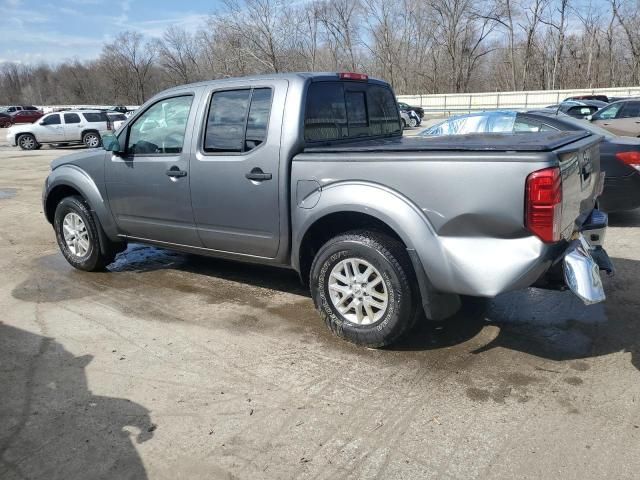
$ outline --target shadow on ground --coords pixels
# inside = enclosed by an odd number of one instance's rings
[[[586,306],[571,293],[533,289],[522,290],[501,295],[492,300],[466,299],[462,311],[446,322],[435,324],[423,321],[393,350],[430,350],[457,345],[473,338],[488,325],[499,326],[499,335],[477,353],[499,347],[517,350],[546,359],[557,360],[579,359],[622,351],[631,352],[633,365],[640,370],[640,324],[636,319],[636,310],[640,303],[640,285],[637,280],[640,269],[640,261],[613,258],[618,273],[612,279],[605,279],[608,301],[603,304]],[[286,270],[181,254],[151,247],[134,245],[109,268],[113,271],[147,271],[160,268],[176,268],[197,274],[222,278],[245,284],[292,293],[308,297],[308,290],[301,285],[296,274]]]
[[[92,478],[147,479],[143,464],[132,441],[141,443],[151,438],[155,429],[150,420],[147,409],[126,399],[93,395],[88,388],[84,369],[91,360],[91,356],[76,357],[52,339],[38,335],[0,323],[0,439],[0,478],[7,480],[33,478],[69,480]]]
[[[617,212],[609,213],[609,226],[614,227],[636,227],[640,226],[640,209],[634,209],[636,210]]]

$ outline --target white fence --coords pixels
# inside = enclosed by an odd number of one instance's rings
[[[455,94],[419,95],[404,95],[398,96],[398,100],[414,106],[424,107],[426,115],[448,115],[500,109],[534,109],[556,104],[568,97],[583,95],[599,94],[611,97],[624,97],[640,95],[640,87],[625,87],[622,88],[580,89],[574,90],[554,90],[483,93]]]

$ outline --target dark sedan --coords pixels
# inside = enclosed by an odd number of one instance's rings
[[[424,109],[420,107],[412,106],[409,105],[403,102],[398,102],[398,106],[401,111],[414,111],[419,117],[421,120],[424,116]]]
[[[541,110],[524,113],[509,111],[486,112],[452,117],[423,131],[420,135],[448,135],[478,133],[516,133],[537,132],[554,130],[567,131],[586,130],[604,137],[600,147],[601,169],[606,172],[604,192],[599,200],[601,209],[609,212],[634,209],[640,206],[640,138],[616,136],[605,130],[584,120],[579,120],[553,110]]]
[[[12,116],[9,114],[4,112],[0,112],[0,128],[5,128],[10,127],[13,123]]]
[[[43,115],[42,111],[36,110],[21,110],[10,114],[13,118],[13,123],[17,124],[22,123],[32,123],[40,119]]]
[[[561,104],[548,106],[546,109],[557,110],[575,118],[584,119],[592,115],[609,104],[596,100],[585,100],[575,101],[571,100],[562,102]]]

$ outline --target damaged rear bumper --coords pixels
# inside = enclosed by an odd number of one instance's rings
[[[564,252],[554,263],[545,275],[533,286],[542,288],[558,290],[569,289],[587,305],[603,302],[606,298],[600,274],[601,270],[610,276],[614,275],[615,269],[606,251],[602,246],[607,227],[608,219],[607,215],[595,209],[579,233],[575,234],[573,239]]]

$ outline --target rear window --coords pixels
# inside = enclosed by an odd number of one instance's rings
[[[108,120],[106,113],[102,112],[91,112],[87,113],[82,114],[88,122],[107,122]]]
[[[377,136],[401,133],[398,109],[396,102],[391,90],[385,86],[352,83],[348,82],[318,82],[311,84],[308,91],[305,115],[304,132],[306,141],[327,141],[352,138]]]
[[[127,119],[127,118],[124,114],[118,113],[114,114],[111,113],[107,116],[113,121],[123,121]]]

